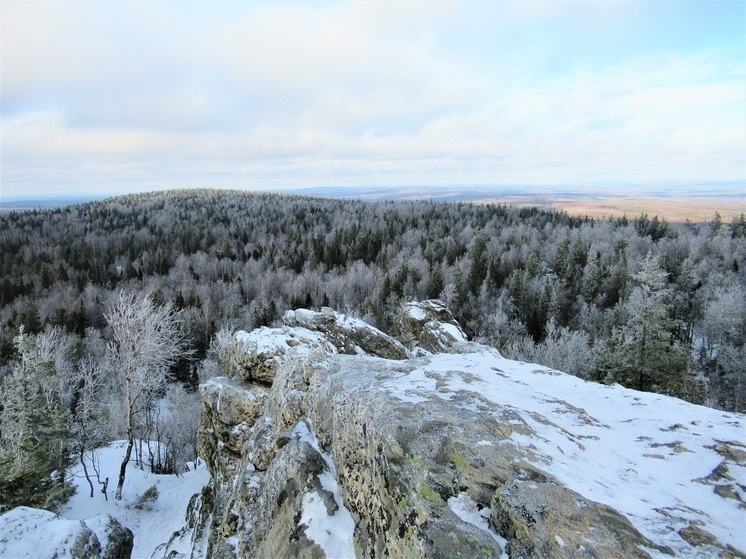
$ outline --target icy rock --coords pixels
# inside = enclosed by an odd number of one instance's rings
[[[336,348],[338,353],[355,355],[363,353],[388,359],[406,359],[412,356],[407,349],[398,341],[365,322],[338,313],[328,308],[323,308],[321,312],[299,309],[295,311],[287,311],[282,318],[284,324],[291,327],[298,327],[319,332]]]
[[[494,349],[454,338],[451,352],[400,360],[312,347],[296,351],[281,362],[266,396],[253,413],[259,414],[239,452],[216,444],[216,455],[231,453],[230,471],[223,460],[213,460],[213,503],[206,558],[291,556],[308,557],[589,557],[744,556],[743,500],[744,446],[741,442],[744,417],[689,404],[669,397],[596,384],[538,366],[504,359]],[[462,519],[447,503],[463,493],[490,518],[486,530]],[[305,329],[349,321],[337,313],[296,311],[285,319]],[[215,388],[202,389],[211,414],[215,414]],[[427,310],[417,305],[408,313],[421,322]],[[255,398],[249,388],[236,397]]]
[[[400,327],[404,338],[411,340],[411,345],[425,350],[432,353],[452,352],[455,345],[467,342],[467,337],[444,303],[439,300],[428,300],[417,302],[410,302],[404,305],[400,317]]]
[[[0,516],[0,557],[44,559],[128,559],[131,555],[133,544],[133,533],[109,515],[99,515],[90,520],[68,520],[48,511],[26,507],[17,507]],[[29,546],[28,541],[36,542],[34,546]]]

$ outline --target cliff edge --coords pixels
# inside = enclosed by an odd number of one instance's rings
[[[505,359],[494,349],[468,341],[440,301],[408,304],[401,317],[404,344],[362,322],[331,311],[287,311],[281,327],[237,333],[222,355],[224,375],[202,385],[201,453],[211,470],[212,482],[190,506],[188,525],[173,540],[191,539],[192,557],[512,557],[744,557],[746,453],[743,416],[689,404],[674,398],[592,383],[544,367]]]

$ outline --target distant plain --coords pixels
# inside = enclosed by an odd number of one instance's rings
[[[725,222],[746,212],[746,184],[742,181],[724,181],[709,183],[670,183],[651,185],[640,185],[554,186],[442,187],[390,187],[344,188],[335,187],[302,189],[295,192],[316,196],[356,198],[364,200],[383,199],[399,200],[410,199],[421,199],[503,204],[519,207],[532,206],[547,210],[565,211],[569,214],[597,218],[619,217],[626,216],[632,218],[645,214],[674,222],[690,221],[695,222],[711,221],[717,212]]]
[[[706,183],[671,183],[640,185],[601,184],[592,186],[570,186],[566,185],[548,186],[505,185],[501,186],[459,186],[383,187],[375,186],[353,187],[319,187],[273,190],[282,193],[323,197],[368,200],[424,200],[503,204],[519,207],[533,206],[546,210],[564,211],[571,215],[586,216],[600,219],[625,216],[632,218],[645,214],[674,222],[690,221],[695,222],[711,221],[717,212],[725,222],[746,212],[746,182],[737,180]],[[26,196],[0,196],[0,212],[53,207],[79,203],[104,198],[104,193],[93,194]]]

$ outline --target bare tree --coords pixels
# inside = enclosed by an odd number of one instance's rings
[[[90,497],[94,497],[94,486],[86,462],[86,453],[90,455],[91,463],[95,462],[98,446],[108,441],[111,434],[111,428],[105,402],[109,395],[106,391],[107,387],[103,378],[103,370],[95,360],[89,355],[78,363],[75,381],[77,388],[77,395],[71,419],[71,432],[72,444],[76,451],[82,466],[84,474],[90,488]]]
[[[165,389],[168,367],[187,354],[185,335],[181,327],[180,317],[171,304],[156,305],[150,297],[139,298],[132,294],[121,291],[116,302],[106,315],[106,319],[112,329],[113,339],[109,346],[110,363],[115,374],[119,376],[124,402],[127,446],[120,470],[115,498],[120,500],[127,467],[135,442],[138,419],[154,406]]]

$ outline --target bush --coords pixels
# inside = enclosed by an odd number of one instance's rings
[[[149,487],[149,488],[133,502],[132,507],[139,510],[146,510],[150,511],[153,507],[153,503],[158,499],[159,493],[156,485]]]

